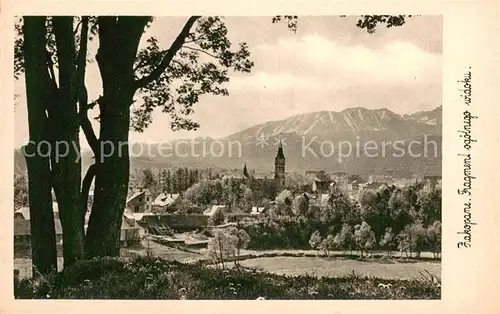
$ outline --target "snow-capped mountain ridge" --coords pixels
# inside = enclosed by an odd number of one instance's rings
[[[436,133],[435,128],[441,125],[441,112],[440,107],[428,112],[420,112],[410,115],[403,116],[395,113],[385,108],[381,109],[368,109],[361,107],[355,107],[343,110],[339,112],[335,111],[322,111],[296,115],[282,120],[266,122],[231,135],[227,138],[244,138],[258,134],[263,134],[271,136],[276,136],[280,134],[313,135],[323,136],[334,133],[347,133],[374,132],[389,131],[397,133],[401,131],[405,133],[413,130],[417,133],[426,133],[430,127],[430,133]]]

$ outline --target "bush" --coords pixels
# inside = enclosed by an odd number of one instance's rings
[[[225,220],[225,216],[223,210],[220,208],[218,208],[210,217],[208,223],[209,225],[213,225],[214,226],[222,224]]]
[[[417,222],[406,226],[403,231],[401,231],[397,238],[398,242],[398,247],[402,253],[404,252],[412,258],[412,252],[415,252],[418,259],[422,250],[425,246],[427,239],[427,230],[423,227],[421,223]]]
[[[309,244],[312,249],[319,249],[319,247],[322,241],[321,235],[319,231],[315,231],[311,236],[309,240]]]
[[[335,239],[333,235],[331,234],[329,234],[321,243],[319,247],[327,256],[328,254],[328,252],[335,249]]]
[[[387,251],[388,256],[390,256],[392,247],[394,244],[394,234],[391,227],[387,227],[385,233],[381,239],[380,242],[380,247],[386,249]]]
[[[356,246],[360,249],[361,255],[362,258],[363,256],[363,251],[367,253],[368,253],[368,250],[372,249],[376,243],[375,236],[375,234],[371,229],[370,225],[363,221],[361,225],[356,225],[355,228],[354,235],[354,239]]]

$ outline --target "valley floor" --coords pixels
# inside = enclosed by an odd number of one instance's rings
[[[271,258],[258,258],[241,261],[240,264],[245,267],[261,269],[271,273],[282,275],[291,275],[295,276],[304,275],[309,275],[317,277],[342,277],[347,276],[353,273],[362,277],[374,277],[388,279],[410,279],[419,277],[426,271],[439,278],[441,277],[441,262],[416,261],[408,262],[400,262],[396,260],[368,260],[364,261],[339,258],[309,257],[273,257]]]
[[[388,279],[410,279],[418,277],[427,272],[439,278],[441,277],[441,261],[431,259],[433,253],[423,252],[421,260],[401,260],[397,258],[370,258],[361,260],[345,258],[342,252],[330,252],[328,257],[320,255],[315,250],[266,250],[262,251],[250,250],[242,250],[240,264],[247,268],[258,269],[281,275],[311,275],[317,277],[342,277],[353,274],[365,277],[374,277]],[[149,254],[170,261],[175,261],[191,263],[207,259],[204,249],[180,249],[163,245],[150,241],[146,246],[144,242],[142,247],[122,249],[122,255],[129,256],[145,256]],[[31,259],[14,259],[14,268],[19,270],[21,278],[31,277]],[[58,258],[59,268],[62,268],[62,258]],[[399,253],[393,253],[393,257],[399,257]],[[230,268],[233,262],[226,262]],[[378,254],[384,255],[386,253],[380,252]]]

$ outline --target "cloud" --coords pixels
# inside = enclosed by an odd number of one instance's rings
[[[316,34],[310,34],[297,38],[281,38],[275,42],[258,45],[252,51],[256,64],[257,73],[234,79],[230,87],[234,89],[254,88],[266,91],[293,89],[305,89],[316,90],[322,88],[341,90],[354,86],[361,88],[368,88],[373,85],[422,84],[430,81],[441,82],[441,55],[425,51],[408,41],[398,41],[390,42],[377,49],[371,49],[361,45],[350,46],[338,41],[333,41]]]
[[[298,90],[309,90],[321,88],[321,81],[314,77],[309,77],[299,76],[288,73],[275,73],[259,72],[249,76],[240,76],[232,78],[229,85],[229,91],[249,88],[254,89],[260,89],[274,91],[290,91],[291,89]]]
[[[154,123],[142,134],[131,132],[130,141],[159,141],[169,138],[191,137],[208,135],[214,137],[224,136],[262,122],[283,119],[295,114],[323,110],[339,111],[352,106],[362,106],[368,108],[387,108],[398,113],[405,113],[432,109],[441,104],[442,85],[441,80],[442,56],[440,48],[441,38],[440,28],[426,20],[419,24],[418,20],[403,27],[379,32],[369,36],[359,31],[351,21],[338,22],[329,18],[311,20],[308,29],[305,21],[296,36],[283,27],[271,27],[267,17],[258,23],[252,19],[235,18],[229,28],[235,35],[234,42],[241,40],[248,41],[255,67],[250,74],[231,74],[231,79],[227,85],[230,95],[226,97],[205,95],[196,106],[193,118],[202,125],[199,131],[172,132],[169,127],[169,117],[159,111],[154,113]],[[28,139],[27,115],[24,96],[22,94],[16,112],[16,143],[22,144]],[[102,86],[96,63],[88,66],[87,79],[90,99],[95,99],[100,95]],[[156,29],[162,45],[169,45],[175,33],[165,33],[166,29],[178,29],[185,19],[178,19],[179,27],[160,23]],[[16,90],[23,94],[24,80],[16,83]],[[82,146],[86,143],[82,136]]]

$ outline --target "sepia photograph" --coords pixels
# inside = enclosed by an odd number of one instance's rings
[[[228,313],[312,313],[317,314],[378,313],[500,313],[499,189],[500,45],[500,3],[493,0],[444,2],[435,0],[375,1],[329,0],[297,0],[256,2],[242,1],[148,1],[140,0],[60,1],[6,0],[0,4],[0,171],[3,179],[0,184],[0,313]]]
[[[442,187],[442,16],[421,15],[372,15],[278,16],[17,16],[15,21],[14,58],[14,294],[16,299],[168,299],[172,300],[441,299]]]
[[[14,294],[16,299],[157,299],[172,300],[441,299],[442,187],[442,16],[418,15],[228,16],[17,16],[15,21],[14,62]]]

